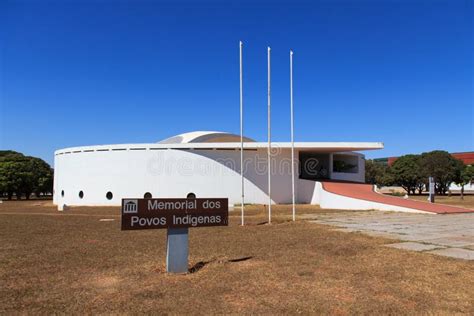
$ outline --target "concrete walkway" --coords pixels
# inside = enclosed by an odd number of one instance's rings
[[[340,231],[351,232],[362,232],[371,235],[403,240],[404,242],[391,244],[386,246],[402,249],[425,252],[440,255],[468,260],[474,260],[474,213],[439,215],[432,215],[405,213],[367,211],[360,211],[356,212],[346,212],[315,215],[309,218],[313,222],[341,227]]]

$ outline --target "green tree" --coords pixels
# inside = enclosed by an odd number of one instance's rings
[[[7,195],[9,200],[15,193],[18,199],[23,195],[28,199],[34,191],[39,197],[39,193],[48,193],[52,191],[53,175],[52,170],[48,164],[39,158],[33,157],[27,157],[20,153],[12,151],[0,151],[0,192]]]
[[[365,165],[365,183],[375,184],[379,186],[391,185],[392,180],[389,171],[389,166],[376,162],[372,160],[366,160]]]
[[[38,198],[41,193],[48,193],[52,192],[53,188],[53,172],[50,166],[46,162],[39,158],[33,157],[28,157],[29,161],[29,167],[33,177],[33,191]]]
[[[21,167],[21,163],[13,161],[4,161],[0,163],[0,187],[2,188],[2,192],[7,195],[8,199],[11,200],[14,193],[19,192],[21,187],[22,182]]]
[[[474,165],[466,165],[468,166],[464,166],[459,179],[456,183],[457,185],[461,186],[461,199],[464,199],[464,186],[473,182],[474,180]]]
[[[422,174],[425,179],[430,176],[434,177],[435,183],[436,194],[445,195],[451,183],[460,181],[461,173],[464,167],[463,162],[455,158],[445,151],[441,151],[437,150],[437,151],[428,152],[421,155],[420,165]]]
[[[400,157],[394,162],[390,168],[390,173],[393,179],[393,183],[402,187],[406,190],[408,194],[415,194],[417,189],[420,195],[424,186],[424,179],[423,175],[421,171],[420,162],[420,155],[405,155]]]

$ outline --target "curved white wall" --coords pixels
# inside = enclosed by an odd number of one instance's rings
[[[55,164],[54,203],[70,205],[119,205],[123,197],[142,197],[148,191],[155,197],[185,197],[192,191],[198,197],[220,197],[229,198],[229,204],[240,203],[241,196],[240,163],[240,152],[235,150],[189,150],[163,149],[157,150],[130,148],[123,150],[115,150],[100,151],[96,150],[55,154]],[[267,190],[266,151],[262,150],[245,151],[245,198],[247,203],[268,203]],[[272,196],[275,203],[291,203],[291,190],[290,165],[283,164],[283,171],[275,170],[272,177]],[[281,165],[281,160],[290,158],[289,151],[280,154],[274,161],[274,166]],[[105,196],[109,191],[113,193],[113,197],[110,201]],[[83,198],[78,197],[81,190],[84,194]],[[64,197],[60,194],[64,190]]]
[[[118,145],[83,147],[60,150],[55,153],[54,203],[58,205],[92,205],[115,206],[120,205],[122,198],[133,197],[142,198],[147,191],[154,197],[186,197],[189,192],[195,193],[197,197],[215,197],[228,198],[230,204],[237,204],[241,202],[240,150],[186,149],[156,148],[155,144],[136,144],[134,145]],[[267,187],[267,149],[244,150],[245,203],[268,204]],[[272,160],[272,203],[291,203],[291,151],[282,148]],[[316,181],[298,179],[298,166],[295,166],[296,190],[297,203],[319,204],[319,191],[315,189]],[[363,181],[363,172],[356,174],[347,174],[345,180]],[[112,192],[113,196],[110,200],[106,198],[107,192]],[[357,155],[363,161],[363,156],[355,153],[343,153]],[[79,191],[83,191],[83,198],[79,197]],[[294,154],[298,158],[298,151]],[[64,197],[60,194],[64,190]]]

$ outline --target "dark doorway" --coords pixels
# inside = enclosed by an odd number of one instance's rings
[[[300,173],[299,177],[302,179],[312,180],[329,179],[330,173],[330,154],[320,153],[300,152],[299,156],[300,166]]]

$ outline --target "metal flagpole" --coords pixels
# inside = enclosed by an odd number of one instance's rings
[[[240,167],[241,171],[241,225],[244,226],[244,178],[243,171],[244,173],[243,156],[243,69],[242,56],[243,44],[241,40],[239,43],[239,49],[240,71],[240,138],[241,144],[240,149],[241,159],[241,163]]]
[[[292,214],[293,220],[294,222],[296,218],[295,201],[295,189],[294,166],[294,116],[293,109],[294,105],[293,100],[293,52],[294,51],[290,50],[290,101],[291,123],[291,166],[292,188]]]
[[[271,195],[271,69],[270,71],[271,63],[271,49],[269,46],[267,50],[268,74],[268,89],[267,93],[268,109],[268,144],[267,157],[268,163],[267,161],[268,175],[268,195],[269,199],[268,218],[268,223],[271,224],[271,202],[272,204]]]

